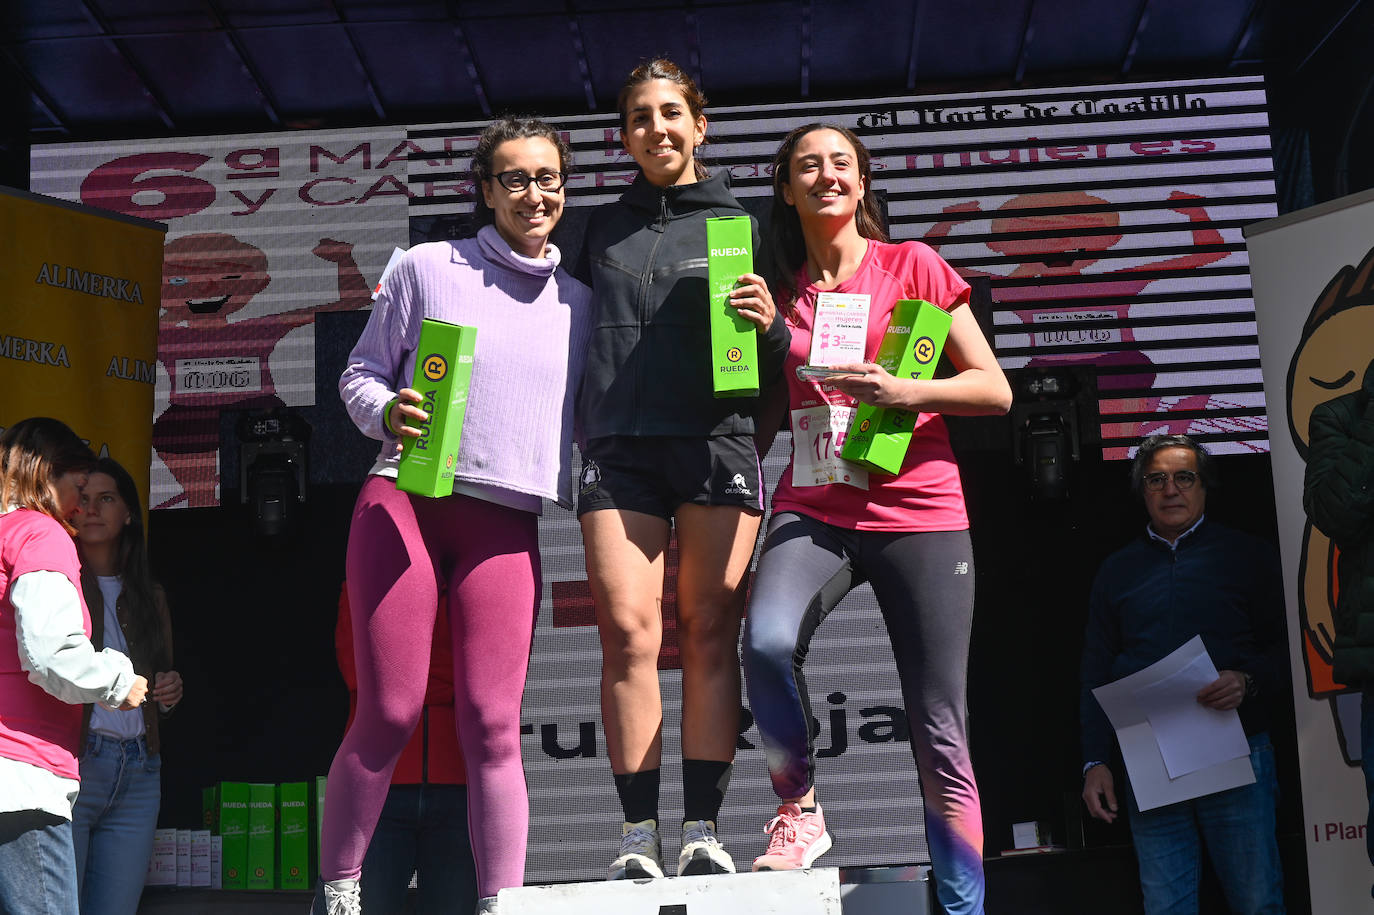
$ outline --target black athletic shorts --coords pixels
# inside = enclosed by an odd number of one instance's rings
[[[679,505],[686,503],[705,505],[725,505],[763,511],[761,469],[752,434],[733,434],[710,437],[653,436],[649,437],[613,436],[593,440],[583,452],[577,510],[579,516],[589,511],[605,509],[628,510],[671,519]]]

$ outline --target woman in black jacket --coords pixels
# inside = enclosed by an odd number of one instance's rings
[[[671,533],[676,529],[678,550],[676,599],[682,667],[683,837],[678,874],[733,872],[733,864],[715,836],[715,824],[729,777],[738,731],[740,680],[737,650],[743,595],[740,587],[754,549],[763,508],[762,479],[754,432],[758,398],[716,399],[712,392],[709,342],[706,219],[744,214],[723,171],[709,176],[694,155],[706,136],[705,100],[693,81],[670,60],[645,62],[631,73],[618,98],[622,144],[641,170],[622,198],[595,211],[586,233],[581,278],[593,287],[594,323],[579,406],[585,445],[578,508],[602,645],[602,717],[616,786],[624,811],[621,849],[609,871],[610,879],[663,876],[658,807],[662,712],[657,665],[662,637],[662,607]],[[732,293],[733,304],[758,332],[761,383],[777,379],[789,337],[762,277],[747,272]]]

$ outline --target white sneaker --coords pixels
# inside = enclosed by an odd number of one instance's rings
[[[322,882],[323,915],[358,915],[362,913],[359,882],[355,880],[341,880]],[[313,914],[319,911],[320,896],[317,896],[311,910]]]
[[[660,838],[657,829],[657,823],[653,818],[635,823],[625,822],[622,828],[622,839],[619,856],[611,863],[607,880],[638,879],[664,876],[663,870]]]
[[[678,861],[678,876],[685,876],[730,873],[735,873],[735,867],[730,855],[725,851],[716,835],[716,823],[709,820],[684,821],[681,850]]]

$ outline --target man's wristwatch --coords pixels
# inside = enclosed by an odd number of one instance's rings
[[[1084,766],[1082,770],[1082,776],[1085,777],[1089,770],[1098,766],[1105,765],[1104,761],[1089,761]]]

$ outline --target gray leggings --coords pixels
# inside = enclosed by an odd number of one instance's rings
[[[979,798],[968,750],[966,711],[966,675],[974,592],[974,569],[968,531],[901,533],[857,531],[837,527],[797,513],[784,512],[773,515],[751,590],[745,630],[743,658],[749,701],[765,749],[774,791],[782,798],[802,797],[813,784],[814,764],[810,703],[802,670],[814,632],[839,601],[860,582],[870,582],[881,609],[893,649],[925,804],[927,836],[941,901],[952,911],[980,912],[982,896],[982,825]]]

